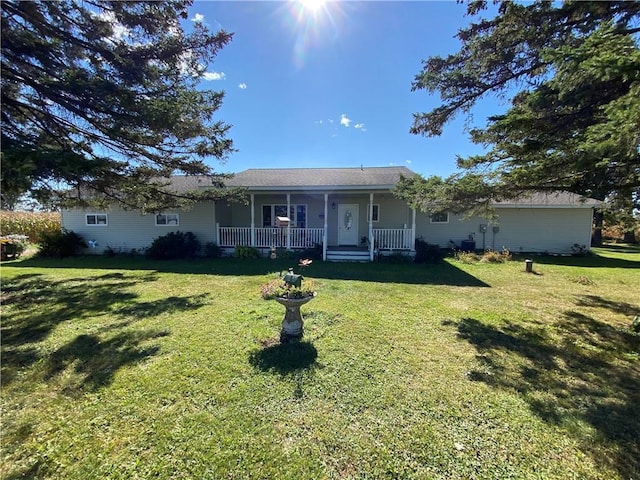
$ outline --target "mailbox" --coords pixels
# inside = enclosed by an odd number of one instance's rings
[[[276,216],[276,227],[288,227],[290,223],[290,219],[287,217]]]
[[[291,273],[286,273],[283,278],[284,282],[288,284],[297,288],[301,288],[302,281],[303,279],[302,275]]]

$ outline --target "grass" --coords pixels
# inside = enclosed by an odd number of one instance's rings
[[[306,322],[303,342],[283,345],[278,342],[283,306],[260,299],[259,286],[290,262],[222,260],[154,262],[141,258],[20,259],[2,265],[2,478],[130,479],[139,478],[284,479],[350,478],[481,479],[628,479],[640,476],[640,336],[629,329],[634,316],[640,314],[640,249],[599,249],[590,257],[534,257],[534,274],[525,274],[523,258],[505,264],[446,262],[439,265],[339,264],[316,262],[304,272],[316,281],[319,296],[301,309]]]

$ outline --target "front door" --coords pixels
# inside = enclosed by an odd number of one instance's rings
[[[359,218],[359,206],[356,204],[340,204],[338,210],[338,245],[352,245],[357,246],[359,239],[358,224]]]

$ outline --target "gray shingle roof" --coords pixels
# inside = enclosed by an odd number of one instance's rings
[[[399,181],[401,175],[410,177],[416,174],[406,167],[371,167],[369,168],[304,168],[282,169],[249,169],[235,174],[224,183],[230,187],[243,187],[256,191],[301,191],[305,190],[326,191],[351,189],[355,190],[390,189]],[[520,208],[535,207],[577,207],[584,208],[600,206],[602,202],[567,192],[538,192],[517,199],[500,201],[492,204],[497,207],[516,207]],[[171,180],[171,187],[177,191],[196,190],[212,186],[212,180],[205,176],[173,176]]]
[[[242,186],[256,189],[263,188],[271,188],[314,187],[318,188],[335,187],[389,187],[395,185],[402,175],[411,177],[416,174],[405,167],[372,167],[370,168],[306,168],[284,169],[249,169],[238,173],[226,183],[230,186]]]
[[[531,207],[557,207],[564,206],[587,207],[601,206],[602,202],[573,193],[567,192],[535,192],[517,199],[505,200],[492,203],[497,207],[518,207],[522,208]]]

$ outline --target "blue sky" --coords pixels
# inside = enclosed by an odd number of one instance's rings
[[[202,86],[227,93],[218,118],[232,125],[230,136],[238,150],[223,164],[211,162],[216,171],[236,172],[249,168],[405,166],[424,175],[449,175],[456,170],[454,158],[480,152],[482,148],[469,142],[465,129],[465,116],[447,125],[441,138],[428,138],[409,134],[413,113],[427,111],[438,105],[439,97],[423,92],[411,92],[411,82],[421,68],[421,61],[433,55],[444,55],[458,51],[459,41],[453,37],[459,28],[468,24],[470,19],[464,16],[465,6],[451,2],[365,2],[337,1],[311,6],[298,2],[217,2],[195,1],[190,10],[190,21],[201,21],[214,31],[221,28],[234,33],[233,41],[223,49],[208,70]],[[489,99],[474,109],[475,124],[484,124],[486,116],[504,110],[505,106]]]

